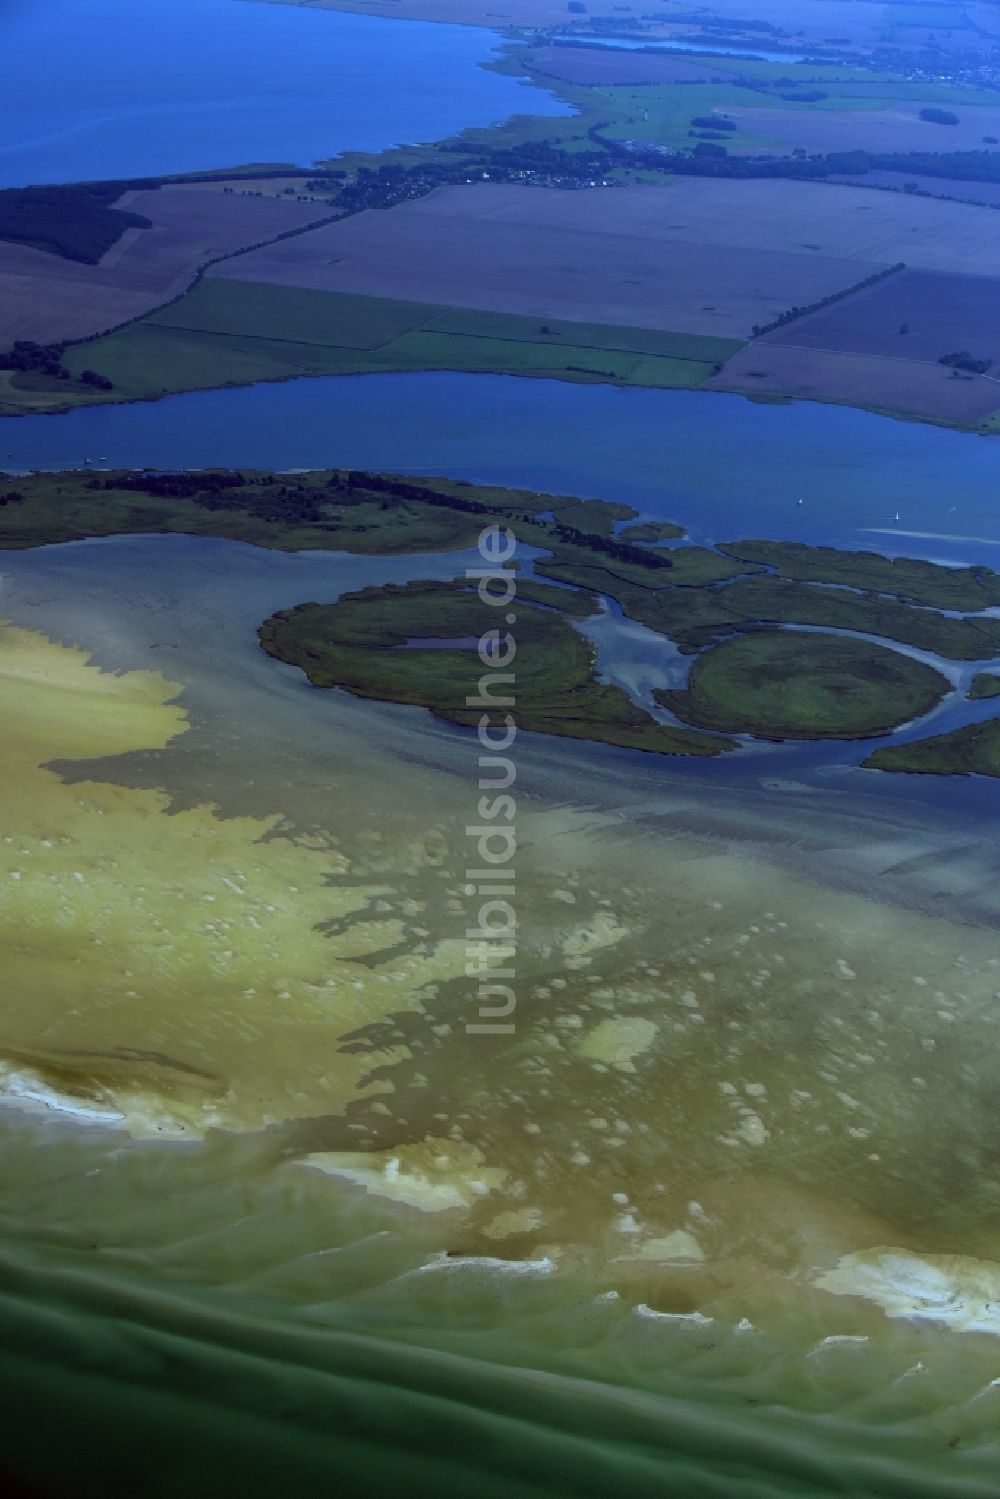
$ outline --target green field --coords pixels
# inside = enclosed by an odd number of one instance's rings
[[[707,362],[723,362],[743,346],[740,340],[702,335],[549,319],[544,324],[533,318],[465,309],[451,309],[426,324],[427,329],[474,338],[487,337],[527,341],[555,349],[567,342],[595,349],[644,354],[684,361]]]
[[[770,95],[749,92],[735,84],[610,85],[596,90],[607,102],[605,117],[609,122],[601,132],[610,139],[646,141],[680,150],[689,148],[697,143],[690,135],[692,118],[716,114],[724,117],[732,107],[770,105],[775,102]],[[774,143],[768,138],[736,130],[728,132],[720,144],[765,150]]]
[[[606,101],[604,133],[609,139],[647,141],[679,150],[689,148],[697,142],[690,134],[693,117],[726,116],[731,110],[768,108],[788,112],[864,112],[891,109],[903,102],[973,106],[997,103],[997,96],[985,91],[891,78],[881,80],[866,76],[846,80],[788,77],[787,72],[768,89],[750,90],[737,83],[618,85],[600,87],[594,91]],[[718,144],[767,152],[778,144],[771,138],[738,129],[726,132]],[[816,87],[827,94],[826,99],[811,101],[784,99],[782,93]]]
[[[684,721],[728,733],[743,732],[764,739],[858,738],[882,733],[931,710],[950,688],[943,674],[900,653],[869,643],[832,635],[764,630],[725,641],[702,654],[693,666],[686,691],[655,691],[656,698]]]
[[[181,390],[236,385],[301,376],[432,370],[496,373],[667,388],[691,388],[700,385],[741,345],[738,340],[565,321],[543,323],[531,318],[217,278],[204,280],[180,300],[111,336],[69,349],[64,362],[74,373],[91,366],[114,381],[110,399],[150,398]]]
[[[201,280],[185,297],[145,318],[145,325],[196,332],[248,336],[290,344],[301,343],[365,351],[376,349],[431,320],[446,308],[389,299],[333,295],[278,285],[217,278]]]

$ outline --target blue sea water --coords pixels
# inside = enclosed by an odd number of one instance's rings
[[[68,414],[0,419],[0,466],[12,469],[73,467],[89,459],[97,466],[375,467],[415,473],[435,473],[630,502],[644,514],[681,521],[696,540],[721,541],[742,536],[784,537],[959,562],[979,561],[1000,568],[1000,515],[997,508],[998,440],[819,403],[764,405],[721,393],[627,389],[483,375],[424,373],[312,379],[179,395],[158,402],[91,407]]]
[[[396,144],[439,139],[471,125],[485,125],[519,111],[560,114],[566,107],[544,92],[481,67],[500,38],[477,28],[433,25],[311,10],[299,5],[223,0],[12,0],[0,0],[0,56],[4,61],[0,106],[0,187],[193,171],[255,162],[307,164],[345,150],[380,150]]]

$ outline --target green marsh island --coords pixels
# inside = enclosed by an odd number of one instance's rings
[[[989,672],[985,672],[977,675],[970,687],[968,695],[971,700],[986,700],[1000,695],[1000,674]]]
[[[454,723],[475,728],[485,712],[499,727],[506,711],[502,706],[469,708],[487,668],[478,650],[479,641],[496,635],[498,610],[480,600],[475,583],[464,580],[371,588],[345,595],[332,606],[309,604],[276,615],[261,626],[260,643],[269,654],[300,667],[316,687],[341,687],[359,696],[419,705]],[[519,729],[668,754],[713,755],[734,747],[730,741],[660,724],[633,703],[621,688],[596,681],[592,645],[569,623],[600,612],[595,595],[523,581],[518,584],[516,619],[516,718]]]
[[[764,630],[732,638],[708,650],[694,662],[687,690],[656,692],[657,700],[686,720],[714,730],[750,733],[759,738],[859,738],[886,732],[903,720],[923,716],[939,703],[949,688],[948,680],[929,666],[871,642],[831,635]]]
[[[987,611],[1000,602],[1000,575],[990,571],[763,538],[694,546],[674,521],[642,521],[631,505],[459,482],[337,469],[292,474],[208,470],[40,474],[18,479],[0,497],[0,547],[11,549],[128,533],[179,533],[218,537],[286,551],[319,549],[369,555],[437,554],[470,549],[486,525],[507,526],[534,558],[517,572],[518,720],[525,730],[662,754],[712,756],[734,750],[739,736],[761,740],[857,740],[887,735],[936,709],[953,687],[944,671],[908,652],[918,651],[951,663],[1000,660],[1000,619]],[[329,603],[302,602],[261,623],[259,638],[268,654],[299,667],[317,687],[338,687],[363,697],[418,706],[461,726],[479,721],[466,704],[483,672],[477,642],[497,625],[496,612],[464,579],[369,587]],[[578,626],[613,607],[664,638],[664,683],[645,707],[601,676],[596,647]],[[924,741],[880,749],[864,763],[883,770],[1000,775],[1000,734],[991,719]],[[998,695],[1000,676],[984,669],[970,683],[971,700]],[[666,686],[668,661],[692,658],[686,686]]]
[[[993,719],[897,746],[888,746],[875,751],[864,763],[866,767],[879,770],[940,775],[1000,775],[1000,723]]]

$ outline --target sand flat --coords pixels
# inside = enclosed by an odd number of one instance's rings
[[[756,341],[729,360],[722,373],[706,382],[707,388],[757,395],[781,395],[803,400],[828,401],[971,425],[982,423],[1000,408],[1000,383],[986,378],[952,379],[950,370],[935,362],[888,358],[880,355],[823,350],[767,341]]]

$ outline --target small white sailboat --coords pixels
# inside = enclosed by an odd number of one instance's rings
[[[797,505],[801,507],[804,503],[804,502],[803,498],[799,497],[797,501]]]
[[[902,520],[898,509],[893,517],[894,523],[898,523]]]

